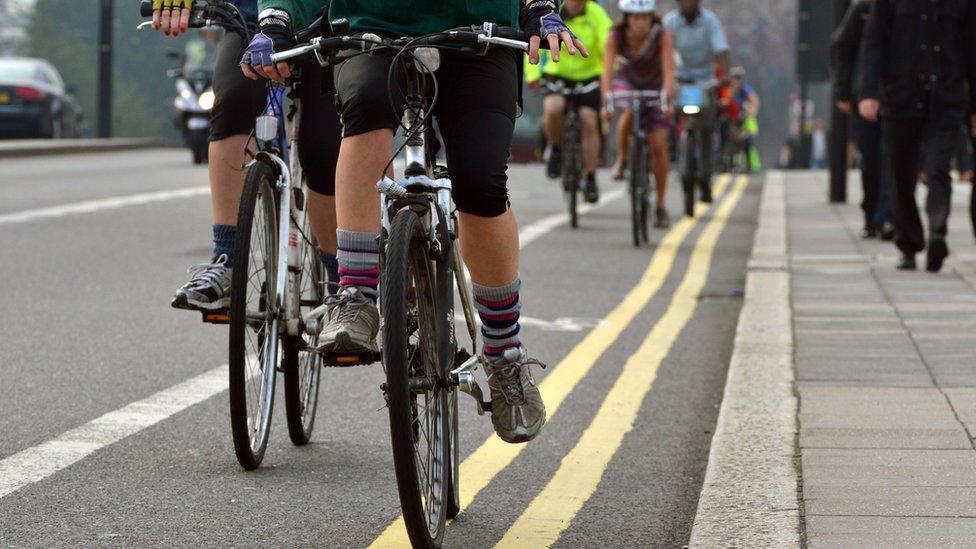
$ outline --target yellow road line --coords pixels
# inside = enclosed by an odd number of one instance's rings
[[[621,445],[626,434],[632,430],[641,406],[651,389],[660,365],[670,352],[672,346],[692,317],[699,301],[698,297],[707,280],[716,243],[732,212],[743,194],[748,182],[747,177],[739,177],[728,198],[720,205],[702,233],[692,255],[688,270],[665,313],[655,325],[638,350],[630,357],[592,422],[584,432],[576,446],[564,457],[557,472],[511,527],[496,547],[547,547],[556,542],[578,512],[595,491],[610,461]]]
[[[697,203],[695,218],[682,217],[659,243],[647,268],[639,282],[607,316],[577,344],[539,385],[550,420],[566,398],[591,369],[600,356],[611,346],[630,323],[660,289],[668,275],[682,243],[708,208],[705,204]],[[509,465],[527,445],[510,445],[492,435],[460,464],[461,510],[465,509],[499,472]],[[388,526],[369,547],[373,548],[398,548],[410,546],[401,516]],[[716,200],[730,183],[731,176],[724,175],[717,178],[713,193]]]

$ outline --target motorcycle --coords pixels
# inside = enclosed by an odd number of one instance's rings
[[[179,61],[179,65],[169,70],[167,74],[174,79],[177,94],[173,102],[176,112],[174,124],[181,133],[184,145],[191,150],[194,164],[202,164],[208,161],[210,121],[210,112],[214,105],[215,97],[212,86],[213,68],[205,65],[188,66],[185,55],[177,52],[168,52],[167,56]]]

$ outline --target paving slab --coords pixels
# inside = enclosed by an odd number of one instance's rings
[[[824,516],[807,514],[806,521],[808,529],[807,544],[812,549],[848,549],[852,547],[871,549],[917,548],[922,547],[972,547],[976,534],[976,518],[926,517],[900,517]]]

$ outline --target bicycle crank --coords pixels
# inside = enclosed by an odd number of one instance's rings
[[[480,363],[480,357],[475,356],[469,358],[457,368],[451,371],[451,383],[458,387],[460,390],[475,399],[478,415],[483,415],[487,412],[492,413],[492,402],[484,400],[484,393],[481,387],[475,378],[474,373]]]

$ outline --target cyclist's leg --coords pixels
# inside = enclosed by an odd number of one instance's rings
[[[238,65],[239,53],[243,46],[241,37],[234,33],[227,33],[220,43],[214,73],[214,90],[216,98],[211,114],[211,124],[208,167],[210,180],[213,223],[213,258],[209,264],[203,264],[193,269],[194,277],[177,291],[172,303],[174,307],[186,309],[218,309],[227,306],[229,302],[231,271],[236,233],[237,216],[245,173],[242,167],[246,160],[246,153],[255,118],[264,106],[264,84],[247,79],[242,75]]]
[[[598,167],[600,150],[599,111],[591,106],[582,106],[579,110],[579,118],[582,130],[581,140],[583,159],[583,166],[586,177],[584,192],[587,201],[593,203],[599,199],[599,191],[596,179],[596,172]]]
[[[543,99],[543,110],[542,127],[546,139],[551,145],[550,154],[547,161],[546,171],[549,178],[560,178],[562,168],[561,149],[561,141],[563,133],[563,118],[566,106],[566,101],[563,95],[555,93],[550,93]]]
[[[391,155],[393,131],[399,125],[398,114],[391,109],[387,89],[387,78],[391,59],[379,56],[358,56],[345,62],[335,69],[334,79],[339,101],[343,133],[336,169],[337,258],[340,289],[329,312],[329,318],[320,336],[319,349],[325,352],[364,352],[377,350],[376,339],[379,326],[379,315],[376,305],[380,278],[379,255],[380,207],[375,185]]]
[[[701,186],[702,201],[707,203],[711,202],[711,181],[713,161],[713,146],[716,117],[714,110],[703,113],[698,136],[700,148],[699,153],[700,178],[699,182]]]
[[[623,174],[626,169],[627,163],[627,156],[629,149],[629,141],[632,132],[633,114],[631,109],[624,109],[619,116],[616,129],[617,158],[612,169],[612,175],[613,179],[618,180],[623,179]]]
[[[462,254],[471,274],[476,307],[482,322],[483,348],[493,404],[492,421],[497,434],[507,442],[524,442],[535,438],[545,421],[545,408],[529,367],[534,361],[528,359],[520,339],[521,282],[518,275],[518,231],[516,219],[509,206],[507,186],[507,161],[515,124],[519,57],[509,50],[493,50],[483,57],[464,57],[448,54],[440,72],[442,101],[437,111],[454,188],[455,203],[460,214],[460,243]]]
[[[651,159],[652,170],[655,176],[656,188],[656,204],[658,208],[664,208],[665,204],[667,183],[667,179],[670,168],[670,162],[668,150],[668,137],[669,129],[666,127],[656,126],[649,132],[648,137]]]
[[[318,242],[321,260],[326,269],[330,282],[338,282],[338,263],[336,257],[335,177],[341,137],[341,126],[335,105],[332,81],[327,82],[328,88],[323,89],[323,72],[316,62],[302,66],[302,82],[300,93],[302,103],[300,127],[299,156],[309,188],[308,204],[311,228]],[[330,293],[335,290],[335,286],[329,286]]]

